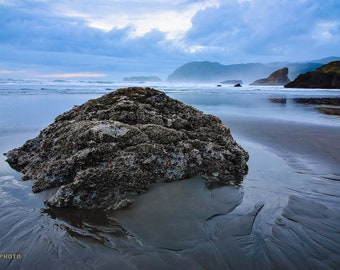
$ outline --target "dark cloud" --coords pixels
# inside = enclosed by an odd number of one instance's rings
[[[259,1],[253,0],[240,3],[236,1],[229,1],[222,4],[217,8],[210,8],[197,13],[192,21],[193,26],[186,36],[186,43],[194,45],[200,45],[207,48],[212,47],[215,51],[218,46],[226,58],[232,58],[235,54],[242,55],[244,61],[258,58],[258,56],[267,58],[262,61],[279,59],[286,60],[321,57],[331,54],[339,55],[339,50],[336,45],[339,41],[340,34],[339,30],[340,24],[340,5],[333,0],[327,1]],[[306,50],[307,43],[310,49]]]
[[[108,32],[89,27],[86,22],[78,18],[63,17],[43,14],[38,16],[27,11],[19,11],[2,7],[1,13],[6,14],[0,21],[1,45],[9,45],[16,49],[44,51],[67,52],[84,53],[110,56],[135,55],[148,54],[150,51],[155,52],[158,48],[157,43],[164,39],[164,34],[157,30],[153,30],[142,37],[134,38],[129,38],[129,34],[132,30],[132,25],[121,29],[113,29]]]
[[[7,14],[0,19],[0,33],[1,39],[0,48],[2,52],[0,69],[11,67],[15,69],[17,67],[23,67],[33,69],[44,66],[52,70],[52,68],[69,71],[85,70],[103,70],[107,72],[114,72],[120,70],[124,72],[128,70],[135,69],[137,73],[141,68],[143,62],[143,58],[147,59],[151,63],[161,55],[167,52],[163,47],[163,42],[166,34],[154,29],[140,37],[132,38],[128,36],[133,30],[133,26],[128,26],[124,28],[120,29],[113,28],[111,31],[107,32],[95,28],[89,27],[85,21],[79,18],[59,16],[48,14],[45,9],[40,8],[39,16],[34,12],[23,8],[19,10],[15,7],[0,6],[0,14]],[[152,68],[150,64],[144,63],[147,68]]]

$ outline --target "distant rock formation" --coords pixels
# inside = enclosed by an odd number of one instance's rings
[[[305,73],[300,75],[293,81],[284,86],[287,88],[312,88],[335,89],[340,89],[340,61],[333,61],[313,71]]]
[[[241,87],[243,86],[239,83],[238,83],[233,86],[235,87]]]
[[[203,62],[189,62],[178,68],[168,77],[168,81],[173,82],[197,82],[201,83],[216,82],[224,81],[229,78],[233,80],[236,78],[242,78],[246,77],[248,80],[252,80],[252,78],[257,78],[263,74],[266,74],[274,69],[273,68],[263,64],[253,63],[245,64],[223,65],[217,62],[201,61]]]
[[[322,59],[314,60],[310,62],[296,63],[283,62],[267,63],[266,64],[260,63],[232,64],[228,65],[224,65],[218,62],[202,61],[189,62],[175,69],[168,77],[167,81],[174,82],[214,83],[229,80],[242,79],[243,82],[250,83],[259,78],[262,78],[284,66],[289,69],[289,78],[294,79],[299,75],[306,72],[314,70],[331,61],[340,60],[340,57],[331,57]],[[244,84],[239,82],[237,83]]]
[[[242,85],[243,83],[243,81],[241,80],[226,80],[219,83],[224,84],[230,84],[234,85],[238,84]]]
[[[123,81],[128,82],[158,82],[162,81],[159,77],[155,76],[135,76],[131,77],[124,77]]]
[[[288,68],[282,68],[272,73],[269,77],[262,79],[257,80],[250,84],[253,85],[284,85],[291,81],[289,80],[288,75]]]
[[[28,141],[22,146],[6,153],[8,163],[15,169],[24,173],[23,179],[35,180],[32,190],[36,192],[59,187],[55,194],[47,201],[48,205],[56,207],[69,207],[89,209],[99,208],[116,210],[132,203],[136,195],[146,192],[152,183],[177,181],[199,174],[210,183],[228,183],[232,181],[241,181],[247,170],[248,153],[233,139],[229,129],[222,124],[221,120],[214,116],[205,114],[192,107],[170,98],[163,92],[149,88],[131,87],[114,91],[99,98],[91,100],[62,114],[50,125],[41,131],[37,137]]]

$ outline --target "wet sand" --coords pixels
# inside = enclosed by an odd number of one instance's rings
[[[340,147],[339,143],[340,133],[340,127],[295,122],[291,121],[262,119],[249,117],[232,117],[220,116],[230,126],[234,136],[242,143],[252,142],[262,146],[279,158],[283,159],[286,164],[278,164],[273,168],[273,160],[277,157],[260,156],[266,153],[256,150],[251,154],[250,171],[245,183],[245,194],[247,194],[247,188],[253,179],[259,182],[259,174],[252,175],[255,170],[265,170],[267,177],[269,171],[274,169],[276,173],[261,183],[270,186],[272,180],[277,186],[273,188],[262,187],[262,191],[256,193],[261,196],[261,192],[266,193],[262,197],[265,203],[264,212],[259,214],[258,223],[265,222],[270,223],[269,215],[275,216],[274,222],[268,227],[261,225],[253,227],[253,233],[260,227],[262,245],[258,246],[261,256],[251,265],[256,269],[337,269],[340,262],[340,237],[338,230],[340,223],[340,212],[338,208],[340,204]],[[278,207],[276,213],[274,209],[278,200],[286,201]],[[280,197],[271,201],[269,197]],[[258,182],[251,187],[258,188]],[[261,166],[261,158],[266,165]],[[268,209],[268,203],[272,204]],[[282,193],[280,195],[272,192]],[[263,218],[261,214],[268,217]],[[263,263],[270,261],[270,264]]]
[[[304,162],[309,164],[309,166],[316,167],[319,171],[330,172],[340,175],[340,146],[339,142],[340,136],[340,126],[333,126],[313,124],[290,121],[254,118],[250,117],[235,117],[221,116],[224,121],[231,129],[234,136],[257,142],[268,147],[272,151],[285,158],[290,165],[295,166],[298,161],[301,161],[300,166]]]
[[[131,207],[114,213],[104,213],[100,211],[83,211],[68,209],[49,209],[42,203],[49,195],[45,193],[33,194],[31,190],[32,182],[20,180],[20,174],[13,172],[1,157],[0,189],[1,201],[0,229],[2,233],[0,240],[0,254],[21,253],[21,260],[0,260],[0,269],[109,269],[113,268],[122,269],[336,269],[340,264],[340,237],[339,233],[340,217],[340,150],[339,145],[340,127],[250,117],[219,115],[221,119],[229,126],[235,139],[250,153],[249,172],[240,186],[226,186],[208,190],[200,177],[169,184],[157,184],[148,193],[141,195]],[[0,138],[0,151],[4,152],[34,135],[30,132],[24,133],[14,130]]]

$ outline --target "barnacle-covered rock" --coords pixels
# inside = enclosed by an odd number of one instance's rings
[[[59,187],[56,193],[47,201],[48,205],[59,207],[118,209],[131,204],[136,195],[146,192],[153,183],[177,181],[200,174],[210,183],[227,183],[231,181],[240,181],[247,172],[248,153],[233,140],[229,129],[217,117],[205,114],[198,110],[171,98],[161,91],[149,88],[131,87],[114,91],[99,98],[91,100],[60,115],[34,139],[28,141],[22,146],[6,153],[8,163],[14,168],[24,174],[23,179],[34,179],[33,191],[38,192],[52,188]]]

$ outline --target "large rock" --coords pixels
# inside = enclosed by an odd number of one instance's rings
[[[35,180],[32,190],[36,192],[59,187],[57,191],[46,203],[51,206],[62,207],[119,209],[133,202],[133,197],[148,190],[151,184],[157,182],[169,182],[187,178],[200,174],[210,183],[225,183],[242,180],[243,175],[247,173],[247,165],[248,155],[232,138],[229,128],[225,127],[218,118],[201,112],[176,100],[169,98],[165,93],[149,88],[128,88],[115,91],[99,98],[91,100],[57,117],[56,121],[40,132],[36,138],[28,141],[22,146],[6,153],[8,163],[14,168],[24,173],[23,178]]]
[[[257,80],[250,84],[253,85],[284,85],[290,82],[289,78],[288,77],[288,68],[282,68],[272,73],[269,77],[262,79]]]
[[[335,89],[340,89],[340,61],[333,61],[313,71],[305,73],[300,75],[293,81],[284,86],[287,88],[312,88]]]

